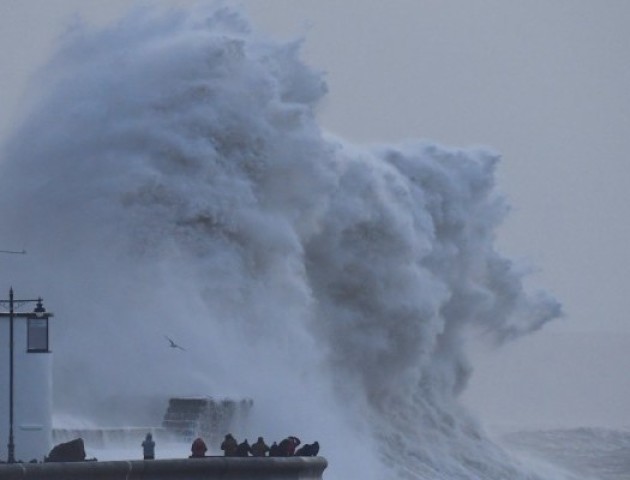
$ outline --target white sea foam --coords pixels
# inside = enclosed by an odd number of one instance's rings
[[[626,428],[584,428],[517,431],[504,434],[501,439],[511,448],[553,464],[561,465],[584,477],[603,480],[623,480],[628,478],[630,470],[630,458],[627,454],[630,450],[630,429]]]
[[[318,439],[330,464],[326,478],[382,478],[503,479],[538,478],[487,439],[456,402],[472,370],[462,347],[471,331],[480,330],[500,342],[534,331],[560,314],[559,303],[545,295],[524,292],[521,273],[493,248],[494,234],[508,208],[495,188],[494,170],[499,157],[491,151],[448,148],[422,141],[359,148],[320,131],[313,111],[327,90],[322,76],[299,60],[299,42],[281,44],[261,37],[232,9],[218,9],[192,13],[139,11],[101,31],[77,26],[64,37],[58,52],[34,83],[28,115],[3,148],[0,210],[5,226],[0,237],[3,245],[24,245],[30,254],[11,275],[16,286],[41,292],[55,312],[55,404],[58,411],[92,419],[97,424],[147,425],[160,409],[142,408],[171,395],[235,395],[256,399],[251,426],[236,436],[278,438],[297,433],[306,443]],[[174,338],[187,350],[169,349],[163,335]]]

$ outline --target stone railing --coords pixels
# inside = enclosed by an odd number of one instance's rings
[[[58,463],[24,463],[0,465],[0,480],[16,480],[20,479],[35,480],[209,480],[217,479],[228,480],[320,480],[328,462],[322,457],[227,458],[223,457],[207,457],[198,459],[111,461],[101,462],[97,461]]]

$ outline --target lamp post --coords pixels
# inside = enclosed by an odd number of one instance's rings
[[[9,307],[9,312],[0,312],[0,318],[9,318],[9,352],[10,357],[9,366],[9,428],[8,451],[7,463],[15,463],[14,422],[14,318],[26,318],[29,322],[27,330],[27,352],[48,352],[48,318],[54,315],[47,311],[43,307],[41,298],[35,299],[14,299],[14,294],[11,286],[9,293],[9,300],[0,300],[0,305]],[[29,303],[36,303],[37,305],[33,312],[15,312],[15,308]]]

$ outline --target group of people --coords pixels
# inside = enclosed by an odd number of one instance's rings
[[[294,436],[289,436],[278,443],[274,441],[271,446],[267,445],[262,436],[254,443],[251,446],[246,439],[242,442],[238,443],[232,434],[228,433],[225,438],[220,447],[225,456],[248,457],[246,456],[263,457],[267,456],[272,457],[307,456],[317,456],[319,449],[319,444],[316,440],[313,444],[305,444],[301,448],[297,448],[301,443],[300,439]]]
[[[226,457],[279,457],[302,456],[317,456],[319,451],[319,444],[316,440],[313,444],[306,444],[299,448],[298,447],[301,443],[300,439],[294,436],[289,436],[278,443],[274,441],[271,446],[267,445],[262,437],[258,437],[257,441],[250,445],[247,439],[240,443],[236,440],[232,434],[228,433],[225,437],[220,447]],[[192,442],[190,458],[204,458],[208,449],[203,439],[199,437]],[[150,432],[142,443],[144,459],[149,460],[155,458],[155,443]]]
[[[250,457],[248,456],[258,457],[318,456],[319,448],[319,444],[316,440],[313,444],[305,444],[302,448],[297,448],[301,442],[296,436],[290,436],[284,439],[280,443],[274,442],[270,447],[266,444],[263,437],[258,437],[257,441],[250,445],[247,439],[240,443],[236,440],[232,434],[228,433],[221,444],[220,448],[226,457]],[[197,458],[204,457],[207,450],[205,443],[202,438],[198,438],[193,441],[191,448],[192,454],[189,458]]]

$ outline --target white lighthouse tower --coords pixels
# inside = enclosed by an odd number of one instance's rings
[[[9,294],[9,300],[0,300],[0,304],[6,311],[0,312],[0,460],[10,463],[35,459],[41,461],[50,450],[52,439],[52,355],[49,342],[49,318],[54,316],[43,307],[41,298],[21,300],[14,298],[12,288]],[[33,311],[27,312],[15,310],[33,303],[37,304]]]

